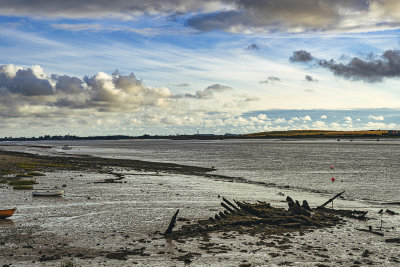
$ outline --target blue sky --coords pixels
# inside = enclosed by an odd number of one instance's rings
[[[393,0],[364,0],[346,1],[310,0],[306,1],[286,0],[248,0],[226,1],[222,0],[108,1],[44,1],[5,0],[0,7],[0,136],[37,136],[47,134],[105,135],[112,134],[140,135],[145,133],[153,134],[214,133],[244,133],[273,130],[308,129],[362,130],[369,129],[399,129],[400,94],[399,90],[400,62],[400,2]]]

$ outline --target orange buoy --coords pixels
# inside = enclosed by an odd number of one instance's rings
[[[333,178],[332,176],[331,181],[334,182],[335,180],[334,176]]]

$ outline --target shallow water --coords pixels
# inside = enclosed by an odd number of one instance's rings
[[[400,155],[400,141],[392,140],[358,140],[354,141],[344,140],[339,142],[335,140],[293,141],[269,140],[213,140],[209,141],[191,140],[178,141],[172,140],[121,140],[117,141],[72,141],[73,150],[67,151],[60,150],[63,142],[34,142],[20,143],[24,145],[43,145],[47,148],[29,147],[14,147],[13,149],[22,150],[45,154],[83,154],[104,157],[145,160],[163,162],[172,162],[181,164],[217,168],[216,173],[236,177],[242,177],[248,180],[269,183],[312,191],[332,193],[346,191],[347,198],[361,199],[377,202],[393,202],[400,201],[398,193],[400,166],[398,162]],[[335,182],[331,182],[331,177],[335,177]]]

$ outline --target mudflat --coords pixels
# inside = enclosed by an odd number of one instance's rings
[[[369,212],[372,220],[363,221],[329,215],[333,222],[321,227],[309,225],[303,229],[295,222],[285,222],[286,230],[274,227],[248,213],[242,217],[234,217],[239,222],[216,227],[208,218],[218,214],[221,221],[226,220],[221,213],[229,215],[221,205],[222,197],[238,200],[239,205],[266,210],[269,214],[273,208],[266,204],[261,206],[259,201],[267,201],[280,210],[278,216],[287,215],[287,194],[301,201],[309,197],[311,209],[325,202],[326,196],[279,190],[256,184],[232,183],[228,178],[211,174],[213,169],[165,163],[85,157],[59,157],[41,156],[23,153],[0,151],[0,168],[3,181],[0,191],[1,208],[17,207],[16,213],[9,219],[0,221],[0,263],[4,265],[23,266],[131,266],[136,264],[151,266],[194,265],[255,266],[280,266],[395,265],[400,262],[400,256],[397,242],[385,242],[385,240],[397,240],[398,234],[397,226],[389,223],[391,217],[385,213],[382,236],[356,230],[380,227],[379,207],[357,207]],[[34,187],[65,188],[65,197],[49,198],[32,198],[30,190],[13,190],[7,181],[17,179],[35,179]],[[181,209],[172,234],[165,237],[164,233],[177,209]],[[335,208],[353,207],[360,204],[336,200]],[[41,173],[44,175],[29,177],[29,173]],[[25,173],[28,177],[16,177]],[[250,224],[256,220],[256,227]]]

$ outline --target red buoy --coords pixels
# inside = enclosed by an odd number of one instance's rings
[[[333,178],[332,176],[331,181],[334,182],[335,180],[334,176]]]
[[[330,169],[334,169],[333,165],[332,167],[331,165]]]

